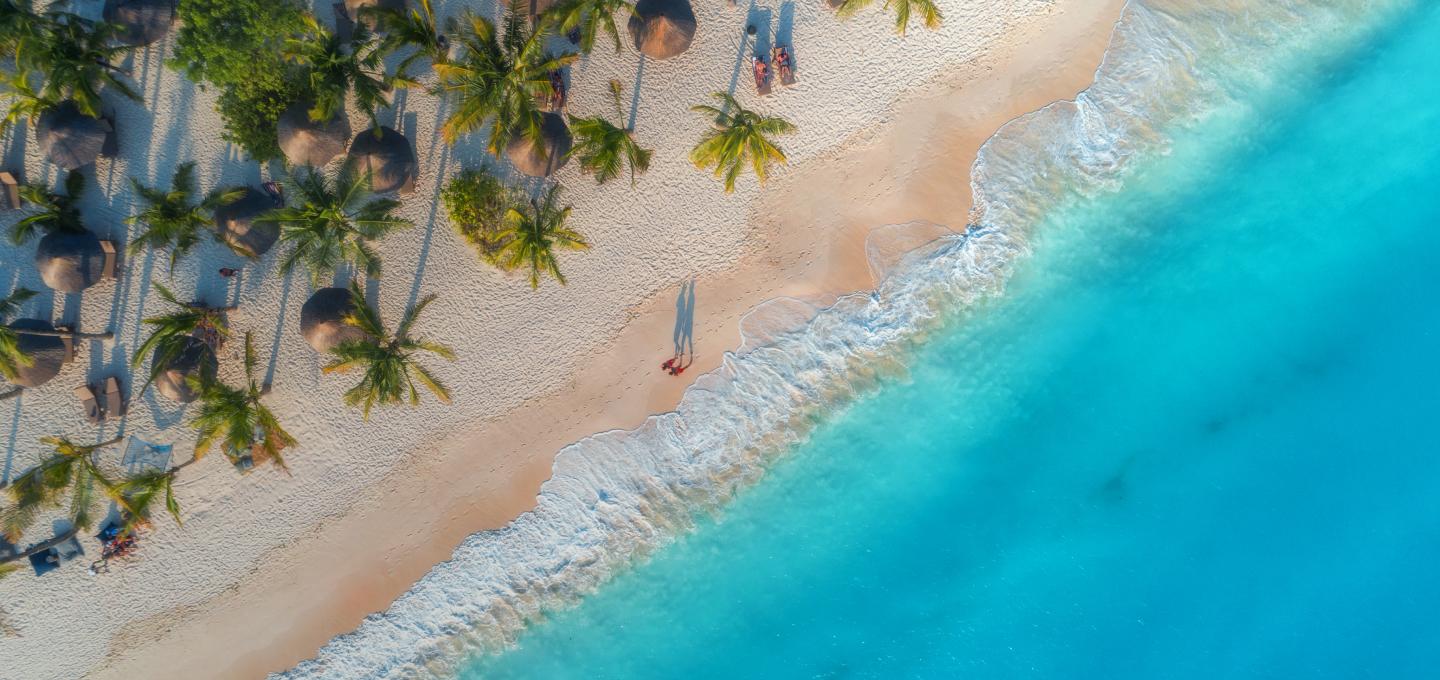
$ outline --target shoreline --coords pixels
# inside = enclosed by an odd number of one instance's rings
[[[650,415],[671,410],[694,379],[718,366],[723,352],[740,346],[740,317],[761,303],[782,296],[822,301],[874,286],[864,244],[872,228],[919,220],[961,229],[971,204],[969,171],[980,145],[1008,120],[1084,90],[1099,63],[1123,1],[1111,0],[1095,6],[1065,8],[1031,23],[997,50],[894,104],[895,114],[876,130],[853,138],[773,179],[750,218],[745,251],[729,271],[697,278],[696,362],[680,379],[670,378],[657,370],[674,318],[673,291],[663,291],[630,311],[624,329],[575,376],[559,400],[544,396],[442,441],[428,456],[412,455],[365,494],[351,512],[322,521],[302,539],[268,552],[255,570],[218,597],[126,625],[112,641],[110,658],[91,677],[189,677],[242,678],[283,670],[309,657],[330,638],[354,629],[366,615],[383,609],[474,532],[501,527],[533,507],[540,484],[549,478],[555,453],[570,443],[599,432],[633,428]],[[248,631],[238,639],[213,635],[220,629]],[[549,424],[539,436],[528,425],[536,421]],[[1040,35],[1048,42],[1043,50],[1031,49]],[[174,649],[186,649],[183,660],[174,658]],[[468,442],[484,435],[481,448]]]

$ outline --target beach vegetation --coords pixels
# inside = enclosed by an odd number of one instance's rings
[[[542,118],[537,102],[554,95],[550,74],[573,62],[578,54],[552,55],[546,51],[547,24],[541,21],[533,30],[528,28],[525,15],[518,2],[512,4],[503,17],[501,30],[487,18],[470,15],[463,22],[468,30],[459,37],[459,55],[447,63],[435,65],[440,92],[455,99],[452,112],[441,126],[442,137],[452,145],[459,137],[489,125],[489,151],[498,156],[517,132],[538,145],[543,145]]]
[[[225,315],[227,308],[209,306],[196,302],[181,302],[167,287],[155,280],[151,286],[160,297],[179,309],[170,313],[143,318],[144,325],[151,328],[151,333],[132,355],[132,367],[138,368],[147,356],[154,354],[146,387],[193,347],[192,339],[199,338],[213,354],[230,332]]]
[[[282,426],[262,400],[268,389],[255,374],[258,364],[250,333],[246,333],[244,340],[244,360],[245,382],[243,387],[232,387],[217,380],[206,383],[197,380],[192,386],[199,394],[201,405],[191,424],[198,434],[193,455],[198,459],[203,456],[217,443],[233,464],[243,455],[248,454],[254,463],[273,462],[283,469],[285,465],[281,453],[284,449],[295,445],[296,441]]]
[[[44,113],[60,104],[61,100],[45,95],[34,86],[28,73],[17,72],[8,75],[2,82],[4,89],[3,93],[9,103],[4,116],[0,121],[0,135],[24,121],[35,121]]]
[[[37,92],[47,101],[73,100],[80,113],[98,119],[102,112],[101,90],[110,89],[134,101],[140,101],[140,96],[121,76],[120,68],[112,64],[132,48],[117,42],[118,28],[113,24],[91,21],[67,12],[49,12],[42,23],[39,36],[20,45],[16,55],[16,64],[21,74],[37,73],[44,83]]]
[[[450,41],[445,30],[452,28],[452,22],[447,22],[442,26],[434,14],[430,0],[415,0],[418,9],[377,6],[368,6],[361,9],[361,17],[374,18],[380,31],[384,34],[382,49],[387,55],[408,47],[416,50],[401,61],[397,67],[397,72],[404,73],[416,61],[422,58],[428,58],[432,64],[445,64],[449,58]]]
[[[78,204],[79,198],[85,186],[85,177],[79,171],[72,170],[66,175],[63,185],[63,192],[41,185],[27,184],[20,187],[20,197],[38,209],[17,220],[11,227],[10,238],[15,245],[21,245],[40,233],[47,234],[56,232],[77,233],[85,231]]]
[[[125,220],[126,224],[143,226],[144,230],[132,239],[127,249],[133,256],[146,248],[170,250],[169,266],[172,272],[177,261],[200,243],[202,233],[213,230],[214,211],[243,197],[246,191],[244,187],[216,188],[205,194],[199,201],[195,202],[194,162],[185,162],[176,167],[169,191],[146,186],[133,177],[130,181],[136,194],[144,205],[143,209]]]
[[[394,231],[413,226],[411,221],[392,215],[401,204],[397,199],[371,196],[369,174],[358,173],[353,163],[346,163],[330,182],[317,172],[307,171],[291,177],[287,184],[300,204],[276,209],[256,221],[276,223],[281,229],[280,240],[290,245],[290,251],[282,262],[282,272],[287,274],[298,264],[303,264],[309,271],[313,282],[318,283],[334,274],[341,265],[348,264],[375,278],[381,275],[381,260],[370,244]]]
[[[704,104],[692,106],[692,110],[704,114],[713,121],[713,126],[691,152],[690,159],[699,169],[712,169],[715,177],[723,177],[726,193],[733,192],[736,180],[748,165],[761,183],[767,179],[769,166],[773,163],[786,164],[786,155],[772,140],[773,136],[794,132],[795,126],[779,117],[765,116],[743,108],[733,96],[723,92],[716,92],[711,95],[723,105],[719,108]]]
[[[21,349],[19,334],[7,325],[0,324],[0,375],[9,380],[14,380],[18,377],[20,369],[34,365],[34,359]],[[21,305],[36,295],[35,291],[22,287],[16,289],[0,300],[0,323],[19,312]]]
[[[117,503],[122,509],[123,525],[122,532],[130,532],[140,527],[150,525],[152,518],[152,508],[157,502],[161,503],[166,511],[178,525],[183,524],[180,513],[180,507],[174,493],[173,484],[178,468],[172,468],[167,470],[153,470],[139,473],[124,479],[115,485],[114,493]]]
[[[295,0],[180,0],[177,10],[181,25],[175,36],[173,55],[168,64],[193,80],[221,91],[216,105],[225,125],[224,138],[242,149],[254,159],[262,162],[282,156],[277,143],[276,124],[284,109],[306,96],[305,68],[284,61],[281,52],[285,40],[303,30],[303,10]]]
[[[16,59],[21,47],[41,38],[45,29],[45,17],[35,11],[33,0],[0,0],[0,58]]]
[[[569,124],[576,141],[569,154],[579,160],[583,171],[594,175],[597,183],[602,184],[617,176],[623,168],[628,168],[632,187],[637,173],[642,174],[648,170],[653,151],[641,147],[635,139],[633,130],[611,122],[600,116],[581,118],[570,115]],[[610,80],[609,89],[617,120],[623,120],[624,116],[621,101],[622,86],[618,80]]]
[[[0,515],[0,522],[7,540],[14,541],[46,510],[60,507],[68,497],[67,519],[79,530],[88,530],[93,527],[104,499],[109,498],[129,509],[117,485],[101,468],[94,457],[98,450],[121,441],[120,437],[92,445],[77,444],[64,437],[52,436],[40,440],[52,450],[39,464],[16,477],[5,490],[12,502]]]
[[[617,54],[623,49],[620,34],[615,19],[616,14],[622,14],[627,18],[635,14],[635,4],[627,0],[565,0],[547,9],[544,18],[553,24],[560,33],[578,33],[578,47],[582,53],[589,54],[593,49],[597,35],[602,31],[609,37]]]
[[[353,94],[356,106],[371,121],[372,127],[380,127],[375,113],[387,103],[387,93],[395,87],[404,87],[414,83],[401,73],[386,74],[381,39],[362,22],[356,23],[349,38],[343,39],[325,27],[312,15],[307,14],[302,17],[303,31],[285,41],[283,53],[286,59],[307,68],[308,92],[311,104],[308,114],[313,121],[326,121],[341,113],[348,94]]]
[[[586,250],[590,246],[580,234],[566,226],[572,207],[558,205],[559,186],[552,186],[540,200],[508,208],[504,220],[505,230],[500,233],[501,244],[498,258],[505,269],[528,269],[528,279],[532,289],[537,289],[542,275],[548,274],[564,286],[566,280],[558,265],[555,250]]]
[[[895,31],[902,35],[906,33],[912,18],[918,18],[925,27],[932,30],[938,29],[943,21],[943,15],[934,0],[884,0],[883,10],[895,12]],[[837,15],[843,19],[849,19],[862,10],[874,4],[875,0],[844,0],[836,9]]]
[[[411,335],[415,324],[425,309],[436,298],[432,293],[407,310],[393,335],[385,328],[378,313],[366,303],[363,292],[356,281],[352,281],[350,287],[355,309],[346,318],[346,322],[359,328],[367,334],[366,338],[344,342],[331,349],[334,359],[321,368],[324,373],[346,373],[356,370],[363,372],[360,382],[344,393],[346,405],[362,408],[363,418],[368,420],[372,407],[377,405],[419,404],[420,398],[418,387],[423,387],[443,403],[450,403],[450,393],[443,383],[417,361],[421,353],[433,354],[449,360],[454,360],[454,352],[444,345]]]
[[[452,226],[478,253],[482,260],[492,265],[500,266],[499,251],[503,242],[500,236],[505,230],[504,218],[509,209],[523,200],[523,193],[509,186],[484,169],[467,169],[450,179],[440,194]]]

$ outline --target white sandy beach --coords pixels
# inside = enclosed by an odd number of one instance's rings
[[[774,36],[793,44],[800,84],[762,99],[755,96],[741,55],[747,8],[696,2],[699,31],[690,51],[670,61],[642,61],[628,47],[617,56],[603,46],[573,68],[571,114],[606,113],[604,84],[613,77],[637,92],[636,133],[656,153],[652,167],[633,190],[622,180],[598,187],[572,163],[556,174],[574,211],[571,224],[592,241],[591,251],[562,256],[568,287],[545,281],[538,291],[483,264],[451,229],[438,202],[439,186],[462,168],[495,164],[478,136],[447,148],[435,132],[445,108],[424,92],[403,93],[381,119],[415,143],[421,178],[402,210],[418,226],[381,242],[386,275],[368,286],[372,301],[390,321],[422,294],[440,294],[421,322],[421,333],[456,348],[456,362],[426,361],[454,392],[454,404],[376,411],[368,423],[339,400],[350,378],[319,375],[320,358],[298,334],[299,308],[312,290],[304,276],[279,277],[276,251],[252,265],[207,242],[166,281],[183,297],[239,301],[231,325],[254,332],[262,361],[274,370],[270,403],[301,445],[286,455],[292,474],[264,468],[242,478],[217,454],[184,470],[178,484],[185,526],[160,519],[137,557],[97,577],[77,563],[39,578],[23,572],[0,580],[0,616],[15,635],[0,635],[0,679],[95,678],[252,678],[290,667],[387,605],[473,532],[502,526],[530,508],[559,448],[598,431],[636,427],[647,415],[673,408],[685,386],[740,344],[740,318],[755,305],[780,295],[820,301],[871,285],[864,238],[876,226],[922,220],[961,230],[970,204],[969,169],[979,145],[1006,120],[1084,89],[1101,57],[1121,0],[1018,0],[984,5],[941,0],[947,19],[941,30],[893,35],[891,16],[873,10],[841,23],[820,3],[760,3],[748,12]],[[11,479],[39,459],[39,437],[61,433],[81,441],[110,439],[117,429],[85,426],[70,389],[89,379],[128,372],[128,356],[144,336],[138,320],[163,306],[145,283],[166,277],[163,259],[143,254],[124,263],[124,277],[69,297],[50,296],[30,263],[34,246],[0,245],[2,293],[20,285],[42,291],[23,314],[116,333],[114,345],[93,344],[48,385],[0,405],[6,448],[0,473]],[[125,242],[133,200],[126,177],[167,184],[177,163],[195,160],[202,186],[259,181],[263,171],[221,140],[212,96],[163,65],[168,39],[134,54],[133,71],[144,105],[114,99],[121,154],[97,163],[82,207],[88,227],[102,236]],[[747,177],[732,196],[685,157],[708,123],[687,107],[731,86],[746,105],[790,120],[799,131],[779,140],[791,162],[763,188]],[[176,462],[184,461],[193,442],[183,409],[148,392],[136,396],[120,432],[175,445]],[[681,378],[666,377],[657,365],[670,354],[676,289],[696,280],[695,365]],[[7,141],[6,168],[22,166],[28,181],[54,181],[59,171],[42,159],[32,139]],[[229,290],[215,269],[245,266]],[[456,14],[466,5],[453,0],[435,4],[442,17]],[[222,357],[222,376],[234,379],[240,362]],[[49,537],[48,526],[36,526],[24,543]],[[77,3],[89,15],[99,15],[99,1]],[[328,22],[329,2],[314,11]]]

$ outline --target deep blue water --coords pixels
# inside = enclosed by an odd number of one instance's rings
[[[909,360],[910,372],[837,414],[722,512],[584,601],[527,630],[514,650],[472,662],[464,678],[1408,678],[1440,674],[1440,277],[1440,9],[1432,2],[1286,92],[1257,95],[1249,110],[1179,133],[1169,154],[1140,169],[1121,190],[1061,210],[1043,227],[1003,296],[951,322]]]

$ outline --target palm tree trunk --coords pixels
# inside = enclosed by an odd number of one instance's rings
[[[28,558],[32,555],[46,551],[67,541],[74,537],[78,532],[77,528],[72,527],[68,530],[53,538],[35,545],[28,549],[20,553],[6,557],[0,557],[0,564],[3,564]]]
[[[113,332],[95,333],[88,333],[62,330],[32,329],[18,328],[11,326],[5,326],[10,330],[18,334],[52,337],[68,337],[80,339],[97,340],[111,340],[114,336]]]
[[[184,468],[198,461],[200,457],[192,455],[191,459],[185,462],[170,468],[167,472],[167,474],[173,474],[177,473]]]
[[[103,448],[119,443],[125,439],[125,435],[118,435],[110,440],[101,443],[94,446],[96,449]]]

